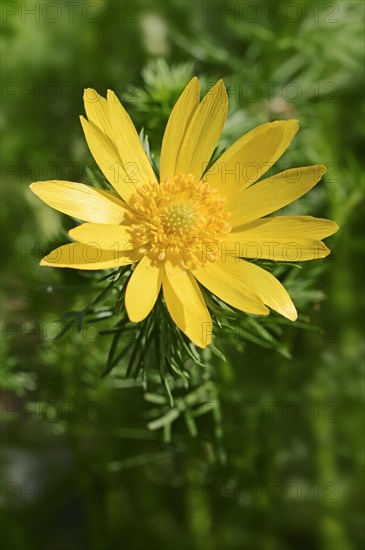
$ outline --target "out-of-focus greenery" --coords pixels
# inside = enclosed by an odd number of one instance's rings
[[[362,547],[362,420],[361,291],[363,168],[361,159],[363,127],[362,2],[349,0],[325,3],[303,0],[292,2],[199,2],[172,0],[168,2],[3,2],[3,67],[2,220],[5,231],[3,250],[2,412],[3,428],[2,536],[6,550],[141,548],[215,550],[312,548],[350,550]],[[31,195],[27,185],[35,180],[64,179],[91,183],[92,163],[77,117],[83,112],[82,89],[93,85],[101,94],[111,87],[123,98],[139,130],[143,127],[156,160],[169,111],[192,73],[200,77],[205,89],[222,76],[229,90],[230,114],[222,139],[222,148],[259,123],[282,118],[299,118],[302,130],[275,169],[321,162],[330,167],[322,183],[285,211],[327,217],[337,221],[342,230],[328,242],[334,253],[323,261],[305,263],[300,271],[293,266],[286,281],[302,317],[313,330],[304,330],[301,323],[276,333],[280,348],[257,346],[257,331],[246,331],[224,338],[217,332],[216,342],[229,361],[206,355],[222,405],[217,409],[215,391],[206,385],[204,399],[212,412],[197,418],[198,435],[194,438],[182,419],[175,421],[170,444],[164,444],[159,431],[148,430],[145,425],[162,415],[163,398],[144,395],[141,386],[124,380],[118,372],[100,382],[109,343],[92,326],[78,334],[76,330],[55,341],[60,329],[56,321],[68,309],[82,309],[100,290],[93,277],[70,270],[51,270],[38,267],[39,257],[65,241],[73,220],[51,210]],[[279,317],[270,318],[278,330]]]

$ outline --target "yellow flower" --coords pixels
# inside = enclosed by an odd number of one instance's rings
[[[108,91],[107,100],[88,88],[84,93],[85,108],[88,119],[80,117],[87,142],[94,159],[117,193],[107,192],[84,184],[64,181],[35,182],[31,186],[32,191],[46,203],[61,212],[87,222],[71,230],[70,235],[76,242],[62,246],[43,258],[40,265],[94,270],[134,264],[134,270],[126,288],[125,303],[130,321],[139,322],[146,318],[153,308],[162,286],[165,303],[174,322],[196,345],[203,348],[211,342],[211,318],[201,290],[200,284],[228,304],[247,313],[261,315],[269,314],[268,306],[294,322],[297,317],[295,306],[282,284],[270,273],[244,258],[256,258],[297,261],[324,257],[330,252],[321,240],[339,229],[333,221],[305,216],[265,217],[294,201],[311,189],[320,179],[326,169],[320,165],[289,170],[256,182],[284,153],[299,128],[296,120],[277,121],[261,125],[240,138],[211,166],[207,167],[220,136],[227,114],[227,96],[223,82],[219,81],[200,102],[200,82],[194,77],[181,95],[171,113],[162,142],[159,181],[153,170],[130,117],[112,91]]]

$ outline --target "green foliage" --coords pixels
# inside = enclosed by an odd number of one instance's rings
[[[130,91],[126,91],[122,98],[145,116],[148,121],[148,127],[153,130],[157,128],[160,129],[162,124],[167,122],[168,117],[175,103],[185,86],[187,82],[191,79],[193,71],[193,64],[190,62],[169,66],[165,60],[161,58],[156,60],[150,60],[141,72],[144,84],[143,88],[137,87]]]

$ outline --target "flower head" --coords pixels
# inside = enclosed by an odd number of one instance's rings
[[[251,314],[267,315],[270,307],[292,321],[297,317],[295,306],[282,284],[270,273],[244,258],[299,261],[325,257],[330,252],[321,240],[339,229],[333,221],[305,216],[264,217],[287,205],[307,192],[320,180],[326,169],[320,165],[291,169],[268,178],[259,180],[286,150],[298,129],[296,120],[277,121],[261,125],[243,136],[209,167],[209,162],[218,142],[227,114],[227,96],[223,82],[219,81],[201,101],[199,80],[194,77],[181,95],[171,113],[162,142],[159,179],[155,174],[131,120],[114,93],[109,91],[106,100],[91,89],[85,90],[85,108],[88,119],[81,117],[82,126],[92,155],[115,191],[108,192],[80,183],[61,181],[36,182],[31,185],[32,191],[53,208],[86,222],[69,231],[75,242],[59,247],[41,261],[41,265],[92,270],[109,268],[131,264],[133,272],[126,289],[125,304],[130,321],[139,322],[146,318],[153,308],[162,287],[164,300],[174,322],[197,346],[204,347],[211,342],[211,319],[200,285],[233,307]]]

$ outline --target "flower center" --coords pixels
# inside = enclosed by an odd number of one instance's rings
[[[138,189],[131,198],[130,209],[127,220],[132,229],[132,240],[139,247],[141,251],[147,253],[156,260],[168,260],[189,269],[197,265],[203,265],[208,261],[213,261],[220,256],[220,244],[231,230],[231,226],[226,222],[229,215],[224,208],[224,201],[208,184],[201,181],[195,181],[192,175],[179,175],[168,179],[164,182],[147,184]]]
[[[163,220],[163,224],[167,232],[174,234],[183,235],[192,230],[198,220],[198,215],[196,207],[192,204],[186,201],[182,201],[175,204],[168,208]]]

